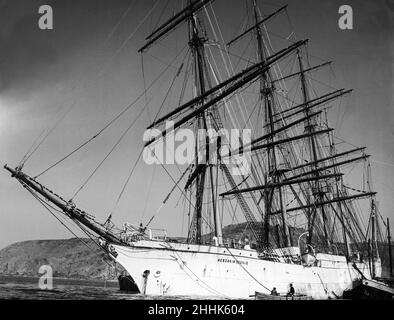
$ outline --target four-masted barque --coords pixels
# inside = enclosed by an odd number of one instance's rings
[[[170,83],[170,89],[179,96],[179,104],[164,113],[159,109],[155,120],[146,128],[160,133],[149,136],[143,147],[144,152],[151,152],[169,136],[184,128],[217,133],[226,129],[249,129],[247,139],[232,140],[221,135],[216,142],[216,149],[201,156],[198,147],[191,162],[183,166],[183,172],[170,193],[179,191],[188,205],[188,237],[183,241],[175,241],[147,226],[126,224],[118,229],[109,218],[105,223],[100,223],[90,214],[78,208],[75,203],[60,196],[23,171],[23,163],[14,169],[6,165],[5,169],[50,210],[56,209],[88,231],[111,258],[124,267],[133,279],[141,293],[153,295],[193,295],[247,298],[257,292],[269,294],[274,286],[279,293],[286,293],[291,283],[298,294],[321,299],[341,296],[344,290],[351,289],[356,279],[378,277],[381,273],[381,266],[376,244],[377,212],[375,194],[368,182],[366,190],[358,190],[347,185],[343,167],[363,162],[369,179],[370,167],[364,147],[342,149],[328,120],[327,111],[338,100],[352,90],[336,89],[317,94],[310,81],[310,75],[328,66],[331,62],[309,65],[307,40],[296,40],[293,34],[283,40],[288,44],[274,51],[268,28],[270,23],[286,12],[287,6],[279,7],[268,14],[262,14],[256,0],[247,1],[247,20],[234,38],[224,41],[218,27],[213,0],[189,0],[185,7],[152,31],[139,51],[143,54],[172,35],[176,29],[178,35],[184,31],[188,56],[176,66],[175,80],[183,82],[177,91]],[[225,217],[235,215],[244,222],[245,232],[234,239],[228,239],[222,234]],[[370,217],[366,231],[360,222],[361,206],[356,204],[363,199],[370,202],[363,207]],[[213,145],[211,139],[196,135],[196,145],[200,148]],[[248,162],[232,160],[243,155]],[[229,153],[218,152],[219,148],[226,146]]]

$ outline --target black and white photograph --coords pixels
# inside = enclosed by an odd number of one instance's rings
[[[228,318],[243,317],[273,302],[279,309],[301,303],[306,307],[322,301],[377,300],[394,300],[393,254],[394,202],[394,0],[39,0],[0,0],[0,300],[95,300],[141,302],[132,306],[147,319],[151,316],[177,318],[221,316]]]

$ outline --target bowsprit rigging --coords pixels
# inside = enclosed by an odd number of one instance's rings
[[[376,194],[372,189],[370,165],[366,166],[367,188],[349,187],[347,168],[369,160],[364,147],[340,150],[336,143],[335,128],[331,126],[327,112],[339,100],[351,93],[352,89],[315,90],[309,74],[322,71],[331,61],[313,65],[309,64],[308,40],[291,40],[293,31],[277,44],[271,39],[269,25],[288,11],[285,5],[264,15],[257,0],[249,0],[246,14],[249,18],[234,38],[226,41],[214,9],[217,1],[209,0],[189,1],[183,8],[162,23],[158,22],[138,51],[141,56],[144,91],[93,136],[33,178],[23,171],[23,164],[14,169],[5,165],[6,170],[41,201],[46,201],[80,226],[95,235],[110,257],[128,271],[141,291],[147,294],[195,294],[245,298],[257,291],[268,291],[275,286],[279,292],[287,292],[287,285],[292,282],[298,293],[317,298],[340,296],[347,289],[351,288],[360,276],[370,279],[381,275],[379,244],[382,240]],[[125,223],[122,228],[115,228],[111,218],[144,152],[152,152],[159,145],[168,147],[167,137],[184,129],[192,130],[195,154],[187,165],[160,161],[160,154],[152,154],[173,183],[173,187],[145,226]],[[164,92],[162,101],[146,129],[159,133],[146,140],[124,183],[115,205],[105,223],[99,223],[93,216],[78,208],[73,200],[97,172],[148,107],[154,105],[153,86],[170,67],[174,68],[170,81],[162,85]],[[36,180],[42,175],[88,145],[129,111],[143,96],[145,103],[135,119],[127,127],[70,200],[66,200]],[[163,206],[169,206],[170,195],[178,191],[187,205],[187,239],[169,239],[165,230],[150,228],[153,220]],[[150,85],[146,86],[146,55],[164,41],[182,34],[186,44]],[[247,129],[247,143],[240,136],[234,139],[219,133],[235,128]],[[229,234],[225,224],[236,219],[243,231],[241,235]],[[369,213],[368,226],[364,229],[362,212],[366,207]],[[160,10],[159,21],[169,9],[167,1]],[[180,173],[177,178],[168,168],[172,165]],[[210,136],[196,133],[214,131],[214,142]],[[247,154],[248,163],[236,161]],[[209,150],[201,157],[202,146]],[[149,14],[160,4],[156,2]],[[145,22],[147,14],[136,30]]]

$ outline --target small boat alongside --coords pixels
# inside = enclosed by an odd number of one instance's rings
[[[259,292],[256,291],[254,296],[255,298],[255,300],[312,300],[312,297],[306,295],[300,294],[291,295],[289,294],[281,294],[275,295],[271,294],[267,294]]]

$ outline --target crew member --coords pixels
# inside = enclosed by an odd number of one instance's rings
[[[271,292],[271,295],[278,296],[279,295],[276,289],[276,287],[274,287]]]
[[[293,297],[295,293],[295,290],[292,284],[290,282],[290,288],[288,294],[289,296]]]

